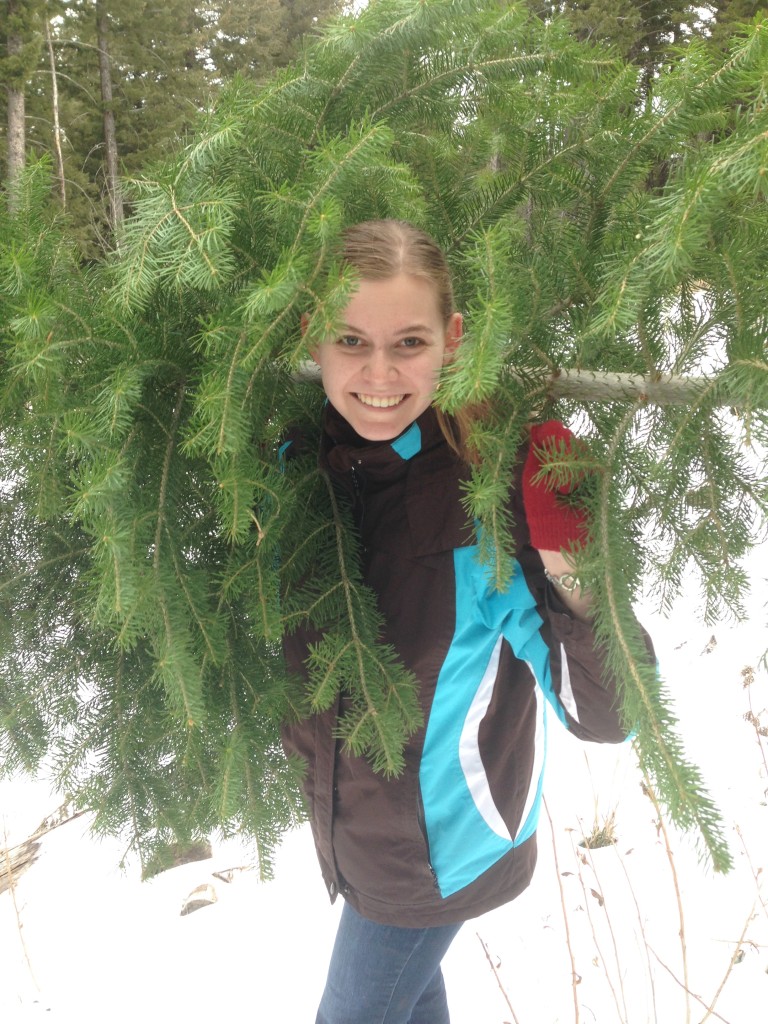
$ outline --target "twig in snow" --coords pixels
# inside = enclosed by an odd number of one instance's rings
[[[679,986],[685,990],[686,996],[691,997],[701,1004],[704,1008],[711,1012],[711,1016],[715,1017],[724,1024],[731,1024],[727,1020],[718,1013],[707,1006],[706,1002],[698,995],[687,988],[674,973],[670,968],[658,955],[652,947],[648,947],[660,965],[672,978]]]
[[[752,705],[752,685],[755,679],[755,671],[751,666],[747,666],[742,671],[743,688],[747,690],[749,709],[744,715],[744,719],[752,725],[755,731],[756,738],[762,757],[763,765],[765,772],[765,778],[768,778],[768,760],[764,741],[768,733],[768,727],[762,724],[759,716],[763,714],[763,710],[756,715]]]
[[[587,844],[584,849],[589,852],[591,858],[587,862],[586,853],[579,853],[574,849],[578,862],[591,865],[599,891],[591,888],[591,893],[598,901],[601,908],[605,910],[608,927],[612,940],[616,967],[618,972],[621,995],[621,1003],[617,993],[609,970],[607,961],[600,944],[591,910],[591,903],[588,896],[586,884],[580,866],[578,870],[578,875],[584,897],[585,908],[589,922],[594,944],[603,967],[604,973],[616,1007],[618,1019],[622,1024],[626,1024],[627,1014],[626,997],[624,991],[615,933],[609,911],[591,852],[590,848]]]
[[[559,888],[566,936],[566,941],[571,964],[573,998],[574,1002],[575,1024],[579,1024],[580,1017],[577,990],[577,985],[581,982],[581,978],[577,971],[571,940],[568,916],[565,903],[564,892],[562,883],[552,818],[548,808],[546,798],[543,798],[543,806],[549,823],[552,840],[552,844],[556,875]]]
[[[735,830],[741,842],[742,847],[754,879],[758,896],[758,900],[765,915],[768,919],[768,905],[763,897],[759,875],[762,873],[762,866],[755,870],[754,866],[744,840],[740,827],[736,824]]]
[[[755,904],[753,904],[751,909],[744,924],[741,935],[734,952],[730,959],[727,969],[718,988],[713,997],[705,1015],[701,1020],[699,1024],[704,1024],[714,1013],[714,1007],[721,994],[734,966],[738,962],[737,958],[743,944],[750,921],[754,920],[755,912]]]
[[[4,850],[5,868],[8,880],[8,890],[11,896],[17,925],[18,934],[26,963],[35,988],[40,992],[40,987],[37,981],[23,934],[23,924],[20,911],[16,897],[16,881],[14,875],[14,869],[7,843],[8,839],[7,831],[4,827]]]
[[[679,935],[682,955],[683,977],[683,987],[686,994],[686,1009],[685,1024],[690,1024],[691,1011],[689,995],[692,995],[689,984],[688,962],[684,915],[680,887],[671,844],[659,803],[648,777],[644,773],[643,778],[643,791],[651,801],[657,814],[658,829],[663,836],[667,858],[671,871],[676,898],[679,923]]]
[[[633,899],[639,927],[646,953],[646,960],[648,971],[648,975],[651,991],[651,997],[653,1008],[654,1020],[658,1020],[658,1012],[656,1002],[656,991],[653,971],[650,959],[650,952],[645,927],[636,892],[629,874],[624,858],[619,855],[619,861],[627,881],[628,887]]]
[[[501,980],[497,969],[491,956],[487,945],[479,933],[475,933],[482,946],[487,960],[503,996],[512,1016],[514,1024],[520,1024],[519,1020],[515,1013],[508,995]]]

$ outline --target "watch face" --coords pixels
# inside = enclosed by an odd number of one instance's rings
[[[559,576],[555,576],[545,569],[545,577],[552,583],[568,593],[572,593],[581,587],[580,579],[573,573],[566,573]]]

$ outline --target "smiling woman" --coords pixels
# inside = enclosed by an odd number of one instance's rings
[[[454,355],[462,333],[462,314],[453,311],[447,319],[441,314],[434,285],[422,277],[401,273],[384,280],[363,280],[344,313],[345,334],[320,345],[312,354],[321,369],[323,386],[331,403],[362,438],[372,442],[394,439],[431,405],[441,369]]]
[[[433,403],[441,372],[456,352],[463,334],[444,255],[435,242],[411,224],[392,220],[359,223],[345,231],[340,263],[356,272],[355,289],[341,314],[339,332],[309,344],[326,392],[318,463],[340,510],[341,534],[357,533],[360,578],[375,598],[381,651],[393,652],[415,685],[419,713],[410,718],[401,771],[378,772],[359,741],[366,728],[382,729],[380,712],[372,725],[353,720],[359,692],[385,683],[385,705],[398,706],[394,688],[386,684],[386,660],[378,649],[370,673],[354,643],[354,626],[332,643],[316,623],[305,622],[284,636],[288,669],[312,683],[333,664],[347,684],[313,716],[286,723],[282,734],[286,751],[306,764],[304,786],[320,865],[330,897],[344,896],[345,904],[316,1024],[449,1024],[440,960],[465,920],[513,899],[529,884],[535,860],[547,706],[579,738],[617,743],[626,735],[616,705],[617,684],[593,629],[590,595],[563,583],[571,552],[589,540],[585,511],[578,502],[561,502],[569,482],[545,483],[547,458],[583,455],[569,430],[556,420],[520,428],[519,448],[502,483],[514,557],[501,590],[493,586],[463,497],[474,468],[461,425],[454,434]]]

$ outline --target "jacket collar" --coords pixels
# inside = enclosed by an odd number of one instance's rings
[[[324,411],[323,432],[320,457],[321,465],[335,476],[346,476],[352,468],[362,470],[369,480],[391,480],[405,474],[410,461],[415,456],[445,443],[434,409],[429,408],[394,440],[383,442],[370,442],[359,436],[331,404],[327,403]]]
[[[389,442],[369,442],[359,437],[333,407],[328,405],[325,412],[320,464],[335,479],[351,493],[359,494],[359,488],[363,489],[368,510],[363,531],[376,528],[376,548],[395,551],[399,557],[420,557],[474,544],[474,533],[463,503],[464,487],[468,470],[452,451],[445,440],[433,409],[428,409],[398,437]],[[401,500],[396,511],[389,504],[383,520],[370,515],[370,502],[397,482]]]

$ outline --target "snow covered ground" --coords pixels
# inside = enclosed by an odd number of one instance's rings
[[[682,723],[688,756],[699,765],[724,817],[736,868],[728,876],[716,876],[700,865],[692,841],[669,832],[670,853],[652,802],[643,792],[631,749],[579,745],[553,722],[545,813],[541,823],[539,867],[531,888],[513,904],[465,925],[444,963],[454,1024],[549,1024],[596,1021],[600,1024],[685,1024],[707,1020],[754,1024],[768,1020],[768,801],[767,740],[755,726],[768,727],[768,675],[760,660],[768,644],[765,593],[757,593],[751,622],[713,629],[704,627],[684,608],[668,621],[642,614],[655,639],[663,671]],[[237,871],[229,884],[213,873],[248,864],[248,851],[233,843],[215,846],[213,859],[179,867],[141,884],[137,865],[118,867],[123,851],[118,841],[95,842],[82,816],[44,835],[39,858],[0,899],[0,1020],[3,1024],[50,1019],[62,1024],[224,1020],[312,1024],[340,907],[328,906],[306,829],[289,835],[279,853],[274,883],[260,884],[252,871]],[[24,840],[58,804],[43,781],[0,782],[0,848]],[[617,845],[591,852],[578,847],[581,836],[614,815]],[[214,886],[218,902],[182,917],[179,912],[189,892],[205,882]],[[765,547],[755,563],[757,575],[765,575]],[[745,689],[744,669],[753,669],[753,682]]]

